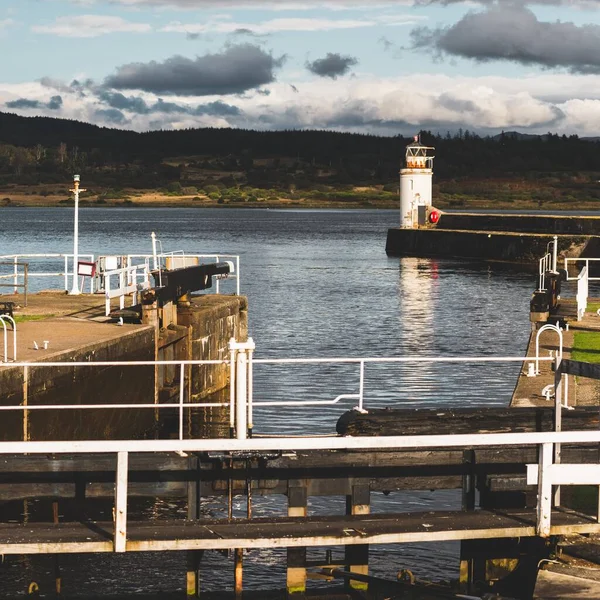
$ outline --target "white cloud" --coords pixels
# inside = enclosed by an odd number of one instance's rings
[[[483,133],[514,129],[536,133],[556,132],[584,136],[600,136],[600,75],[568,75],[554,76],[545,74],[519,78],[497,77],[451,77],[443,75],[417,75],[379,79],[372,77],[333,81],[320,79],[299,84],[299,94],[286,81],[269,84],[270,95],[250,94],[235,99],[240,114],[190,115],[161,113],[139,114],[123,109],[124,120],[118,123],[106,104],[92,94],[83,97],[62,87],[61,116],[108,125],[144,130],[157,127],[174,128],[208,126],[223,127],[227,126],[259,129],[316,128],[363,132],[373,132],[385,135],[408,134],[423,127],[439,132],[460,127]],[[0,109],[6,102],[20,98],[48,101],[48,81],[45,86],[40,83],[16,85],[0,85]],[[193,107],[199,102],[197,97],[161,96],[165,103],[175,102]],[[23,114],[52,114],[52,111],[14,110]],[[157,96],[148,94],[140,94],[148,104],[156,102]],[[203,98],[203,102],[209,103],[222,98],[216,96]],[[560,96],[548,97],[560,89]]]
[[[0,31],[1,31],[8,28],[14,24],[15,22],[13,19],[9,18],[1,20],[0,21]]]
[[[112,33],[145,33],[153,30],[149,24],[129,22],[119,17],[96,15],[80,15],[82,16],[64,17],[60,17],[55,20],[53,24],[47,25],[36,25],[32,26],[32,30],[37,33],[52,34],[65,37],[90,38]]]
[[[395,26],[414,24],[423,19],[412,15],[388,15],[384,17],[377,17],[369,19],[354,20],[344,19],[337,20],[333,19],[303,18],[283,18],[273,19],[258,23],[235,22],[230,20],[216,19],[202,23],[193,23],[171,22],[159,30],[165,32],[176,32],[190,34],[215,33],[234,33],[242,30],[261,35],[287,31],[324,31],[342,29],[350,29],[382,25]]]

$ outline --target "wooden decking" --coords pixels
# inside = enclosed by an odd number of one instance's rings
[[[389,515],[373,515],[297,518],[263,518],[227,520],[202,520],[196,521],[168,520],[149,522],[129,522],[126,551],[222,550],[231,548],[308,547],[336,545],[382,544],[519,537],[535,536],[535,510],[516,510],[456,512],[443,511]],[[31,523],[24,525],[0,523],[0,554],[92,553],[114,552],[112,523],[90,521],[55,525]],[[564,535],[576,533],[600,533],[600,524],[590,517],[563,509],[555,509],[552,514],[552,535]]]

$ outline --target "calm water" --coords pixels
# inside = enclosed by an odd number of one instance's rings
[[[397,211],[331,211],[232,209],[110,209],[81,209],[80,249],[97,254],[151,252],[150,231],[156,231],[165,251],[180,250],[198,253],[218,252],[241,255],[242,292],[249,297],[251,334],[257,345],[256,358],[522,355],[529,335],[528,301],[535,282],[532,274],[505,267],[445,259],[388,259],[384,251],[387,228],[397,224]],[[519,366],[511,365],[479,366],[415,364],[399,366],[367,366],[365,395],[367,407],[505,405],[510,398]],[[74,574],[65,578],[65,593],[71,597],[138,592],[166,593],[183,589],[184,557],[147,555],[120,560],[109,557],[65,561],[65,568]],[[338,366],[277,368],[257,365],[255,376],[255,399],[326,400],[358,390],[358,369]],[[72,252],[72,209],[11,209],[2,209],[0,253]],[[418,575],[434,579],[456,576],[457,545],[436,543],[435,549],[421,545],[372,549],[372,573],[394,577],[399,568],[412,568]],[[255,429],[260,432],[332,432],[339,414],[356,404],[352,401],[342,406],[256,410]],[[285,584],[284,553],[267,549],[248,554],[244,585],[249,589],[281,587]],[[430,507],[457,507],[461,501],[455,492],[425,493],[373,495],[373,511],[426,509]],[[21,591],[33,571],[50,582],[52,562],[42,560],[24,570],[22,562],[10,561],[0,569],[0,583]],[[205,560],[206,589],[223,590],[231,588],[231,563],[210,552]],[[162,501],[138,507],[138,513],[153,518],[182,508]],[[311,503],[311,514],[344,511],[343,498],[326,503],[315,498]],[[255,513],[283,510],[283,505],[276,499],[257,500]],[[206,511],[220,512],[223,506],[206,506]],[[323,558],[324,551],[312,551],[312,558]]]

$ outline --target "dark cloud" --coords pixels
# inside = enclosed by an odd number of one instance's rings
[[[124,114],[119,110],[112,108],[110,109],[99,109],[95,111],[95,117],[102,120],[115,124],[123,124],[128,122],[128,121]]]
[[[18,109],[40,109],[44,104],[36,100],[31,100],[23,98],[19,98],[18,100],[6,102],[6,106],[9,108]]]
[[[137,114],[144,115],[153,113],[174,114],[224,116],[236,116],[241,114],[240,110],[237,106],[225,103],[220,100],[195,106],[189,106],[165,101],[159,98],[154,104],[148,104],[143,98],[132,96],[126,96],[118,92],[113,92],[106,90],[101,90],[97,96],[100,101],[106,104],[112,109],[116,109],[120,111],[128,111]]]
[[[98,97],[101,101],[106,103],[112,108],[122,110],[126,110],[140,114],[147,114],[151,111],[147,104],[142,98],[136,97],[127,97],[121,93],[117,92],[112,92],[107,90],[99,91]]]
[[[191,40],[197,40],[202,36],[198,33],[187,33],[186,35],[186,39]]]
[[[62,97],[59,95],[54,95],[56,96],[52,96],[47,106],[50,110],[58,110],[62,107],[63,103]]]
[[[536,64],[547,68],[567,67],[571,72],[586,73],[600,73],[600,26],[593,24],[579,26],[568,22],[541,22],[530,9],[514,4],[494,4],[482,12],[470,12],[455,24],[447,28],[435,29],[420,27],[413,29],[411,36],[414,49],[432,48],[437,53],[468,58],[483,62],[494,60],[505,60],[527,65]]]
[[[51,97],[50,102],[44,102],[36,100],[21,98],[14,101],[10,101],[6,103],[6,108],[19,109],[40,109],[59,110],[63,104],[62,96],[56,95]]]
[[[328,77],[334,79],[349,72],[350,68],[358,64],[358,60],[354,57],[348,56],[343,56],[338,53],[327,53],[327,55],[323,58],[306,63],[306,68],[312,73],[321,77]]]
[[[240,44],[227,46],[221,53],[206,55],[192,59],[181,56],[174,56],[161,63],[154,61],[147,63],[129,63],[118,68],[116,74],[107,78],[104,83],[106,87],[118,89],[138,89],[158,94],[191,95],[199,96],[214,95],[239,94],[275,81],[275,69],[281,68],[286,56],[276,58],[258,46],[250,44]]]

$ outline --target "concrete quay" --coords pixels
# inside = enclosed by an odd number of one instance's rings
[[[392,228],[388,230],[386,253],[390,256],[413,256],[446,258],[450,257],[489,261],[518,263],[526,267],[537,264],[539,257],[545,254],[548,243],[552,241],[554,235],[558,236],[560,247],[565,249],[562,256],[572,258],[597,256],[600,249],[600,217],[586,217],[539,215],[514,215],[447,213],[442,212],[438,222],[434,224],[429,223],[415,228]]]
[[[94,362],[127,362],[173,360],[221,360],[227,358],[229,338],[244,339],[247,334],[247,300],[242,296],[197,295],[179,311],[179,321],[162,328],[157,324],[119,323],[105,315],[104,297],[96,295],[71,296],[61,292],[44,292],[28,296],[27,307],[21,305],[21,296],[1,295],[0,302],[15,302],[14,314],[17,319],[17,360],[13,361],[13,331],[7,330],[7,353],[10,363],[0,363],[0,407],[44,405],[160,404],[170,401],[180,390],[180,371],[174,366],[92,366]],[[60,439],[128,439],[155,435],[165,412],[132,407],[123,409],[49,410],[4,410],[0,433],[0,441]],[[201,365],[186,368],[186,402],[195,401],[227,386],[227,367],[220,365]],[[91,366],[69,367],[69,362],[89,362]],[[44,366],[44,363],[67,363],[67,366]],[[27,367],[13,366],[11,362],[28,363]]]

